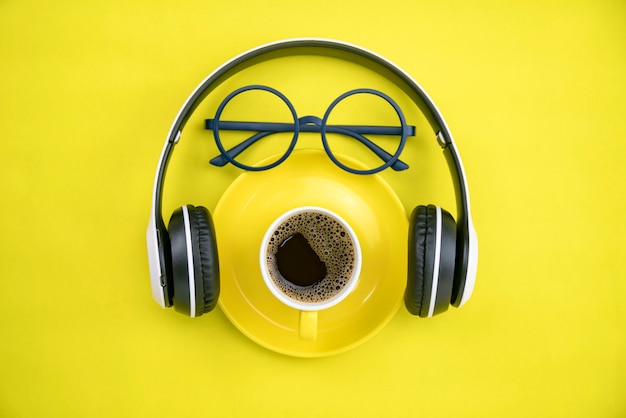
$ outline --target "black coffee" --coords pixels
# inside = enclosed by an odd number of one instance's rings
[[[294,214],[282,222],[273,232],[265,251],[268,270],[274,282],[281,291],[290,298],[304,302],[314,303],[326,301],[339,293],[346,285],[351,277],[356,264],[355,248],[349,232],[334,218],[324,213],[311,210]]]
[[[276,259],[278,271],[283,278],[297,286],[305,287],[313,285],[326,277],[327,269],[325,264],[313,249],[305,237],[301,233],[297,232],[295,234],[288,237],[280,244],[276,255]]]

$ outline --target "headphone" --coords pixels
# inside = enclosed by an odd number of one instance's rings
[[[207,95],[223,82],[236,73],[261,62],[290,55],[307,55],[336,57],[363,65],[392,81],[410,97],[427,119],[444,154],[453,182],[457,207],[457,221],[446,210],[434,205],[418,206],[411,213],[409,221],[407,286],[404,297],[405,306],[411,314],[426,318],[446,311],[449,305],[460,307],[470,298],[475,284],[478,256],[478,241],[471,217],[468,186],[461,158],[444,118],[422,87],[406,72],[380,55],[360,47],[343,42],[325,39],[308,38],[279,41],[260,46],[238,55],[217,68],[198,85],[180,109],[170,129],[158,163],[154,184],[150,216],[147,232],[148,257],[153,298],[162,307],[174,307],[176,311],[194,317],[210,311],[216,306],[220,292],[218,254],[214,227],[209,211],[201,206],[186,205],[174,211],[166,228],[162,214],[162,191],[168,163],[185,125],[192,113]]]

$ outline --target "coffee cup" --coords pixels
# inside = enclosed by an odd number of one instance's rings
[[[344,300],[356,288],[361,268],[361,250],[357,236],[348,223],[336,213],[324,208],[313,206],[303,206],[291,210],[279,216],[268,228],[263,238],[260,250],[260,267],[265,284],[272,294],[281,302],[299,312],[299,338],[306,340],[315,340],[317,336],[317,315],[319,311],[330,308]]]

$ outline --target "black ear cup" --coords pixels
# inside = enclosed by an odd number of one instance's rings
[[[408,272],[407,285],[405,293],[405,306],[410,313],[422,317],[428,317],[446,311],[450,303],[454,279],[456,244],[456,225],[454,220],[448,212],[436,206],[419,206],[413,210],[409,222],[408,259]]]
[[[168,226],[172,258],[173,305],[177,311],[193,317],[199,316],[212,310],[216,305],[219,295],[220,288],[219,279],[219,266],[217,248],[213,224],[208,210],[202,206],[196,207],[187,205],[178,209],[173,213]]]

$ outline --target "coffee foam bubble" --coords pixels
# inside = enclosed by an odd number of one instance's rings
[[[307,303],[317,303],[326,301],[339,293],[347,284],[352,275],[356,259],[354,245],[349,233],[338,221],[324,213],[313,211],[305,211],[293,215],[281,223],[273,232],[266,249],[266,259],[269,272],[272,279],[276,285],[284,294],[292,299]],[[297,286],[282,277],[277,267],[276,254],[281,244],[288,238],[297,233],[303,234],[311,247],[326,266],[327,274],[322,280],[310,286],[305,287]]]

